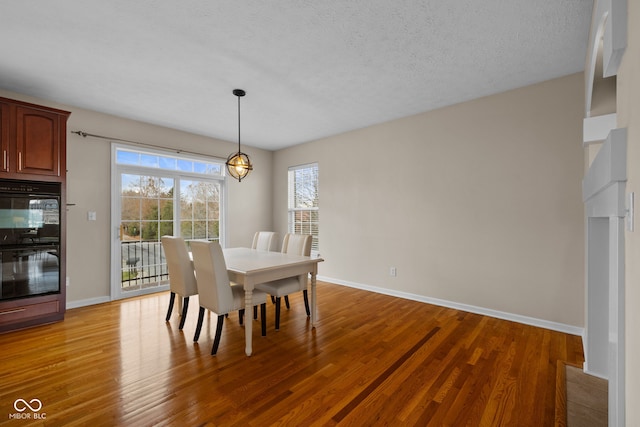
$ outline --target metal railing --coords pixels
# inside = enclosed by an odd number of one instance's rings
[[[121,289],[157,286],[169,280],[168,268],[161,242],[155,241],[121,241]],[[219,237],[207,239],[211,241],[219,241]],[[186,240],[187,246],[189,246],[190,240]]]
[[[127,241],[121,242],[121,276],[122,274],[121,284],[122,288],[140,287],[157,285],[160,282],[169,280],[168,270],[161,242],[155,241]]]

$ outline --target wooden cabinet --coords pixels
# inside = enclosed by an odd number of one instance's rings
[[[8,99],[0,97],[0,133],[2,152],[2,161],[0,169],[0,178],[8,177],[20,179],[51,180],[63,179],[66,169],[66,122],[70,113],[64,111]]]
[[[0,303],[0,333],[63,320],[64,317],[65,305],[61,300],[60,295],[47,295],[47,296],[28,298]]]
[[[59,292],[51,292],[26,296],[18,295],[14,296],[3,294],[4,288],[0,288],[0,333],[63,320],[66,306],[66,131],[66,123],[70,113],[65,111],[0,97],[0,188],[6,188],[10,185],[32,187],[38,182],[45,183],[51,187],[56,187],[59,194],[59,239],[56,250],[38,249],[43,256],[33,255],[18,242],[16,251],[24,251],[22,256],[4,259],[7,252],[13,250],[7,239],[0,241],[1,257],[0,256],[1,287],[5,284],[4,273],[15,278],[18,270],[28,270],[32,267],[38,283],[38,274],[51,275],[50,267],[57,264],[59,275]],[[20,231],[29,236],[39,227],[29,223],[27,229],[15,231],[10,224],[1,223],[0,230],[6,235],[14,235]],[[0,208],[6,211],[8,202],[0,199]],[[38,236],[39,242],[46,241],[46,237]],[[13,279],[16,284],[22,286],[23,282]],[[37,259],[37,263],[30,262],[32,258]]]
[[[8,157],[9,153],[10,129],[10,104],[0,100],[0,144],[2,151],[2,155],[0,173],[5,172],[9,172],[9,161]]]

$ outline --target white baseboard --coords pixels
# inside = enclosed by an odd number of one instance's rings
[[[431,304],[501,319],[543,328],[573,335],[582,336],[584,342],[584,328],[564,324],[496,310],[434,298],[384,288],[361,284],[323,276],[317,276],[318,280],[324,281],[350,287],[387,295]],[[67,308],[70,309],[104,303],[112,300],[109,296],[99,297],[76,301],[67,302]]]
[[[104,297],[99,297],[82,300],[67,302],[66,307],[68,309],[70,309],[99,304],[112,301],[109,296],[102,296]]]
[[[484,308],[435,298],[372,286],[321,276],[317,276],[317,280],[319,280],[364,290],[397,297],[436,305],[501,319],[529,325],[560,332],[584,337],[584,328],[574,326],[521,315]]]

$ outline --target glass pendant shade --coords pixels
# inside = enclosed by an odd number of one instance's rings
[[[230,155],[226,162],[228,173],[234,178],[240,181],[248,175],[253,168],[249,159],[247,155],[239,151]]]

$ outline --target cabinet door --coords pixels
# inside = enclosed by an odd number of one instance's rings
[[[10,112],[10,108],[9,104],[4,103],[0,102],[0,146],[1,154],[0,163],[0,172],[9,172],[9,141],[10,135],[9,131],[10,127],[10,120],[9,116]]]
[[[44,175],[60,176],[60,127],[58,114],[17,105],[16,112],[16,141],[17,163],[17,172]]]

